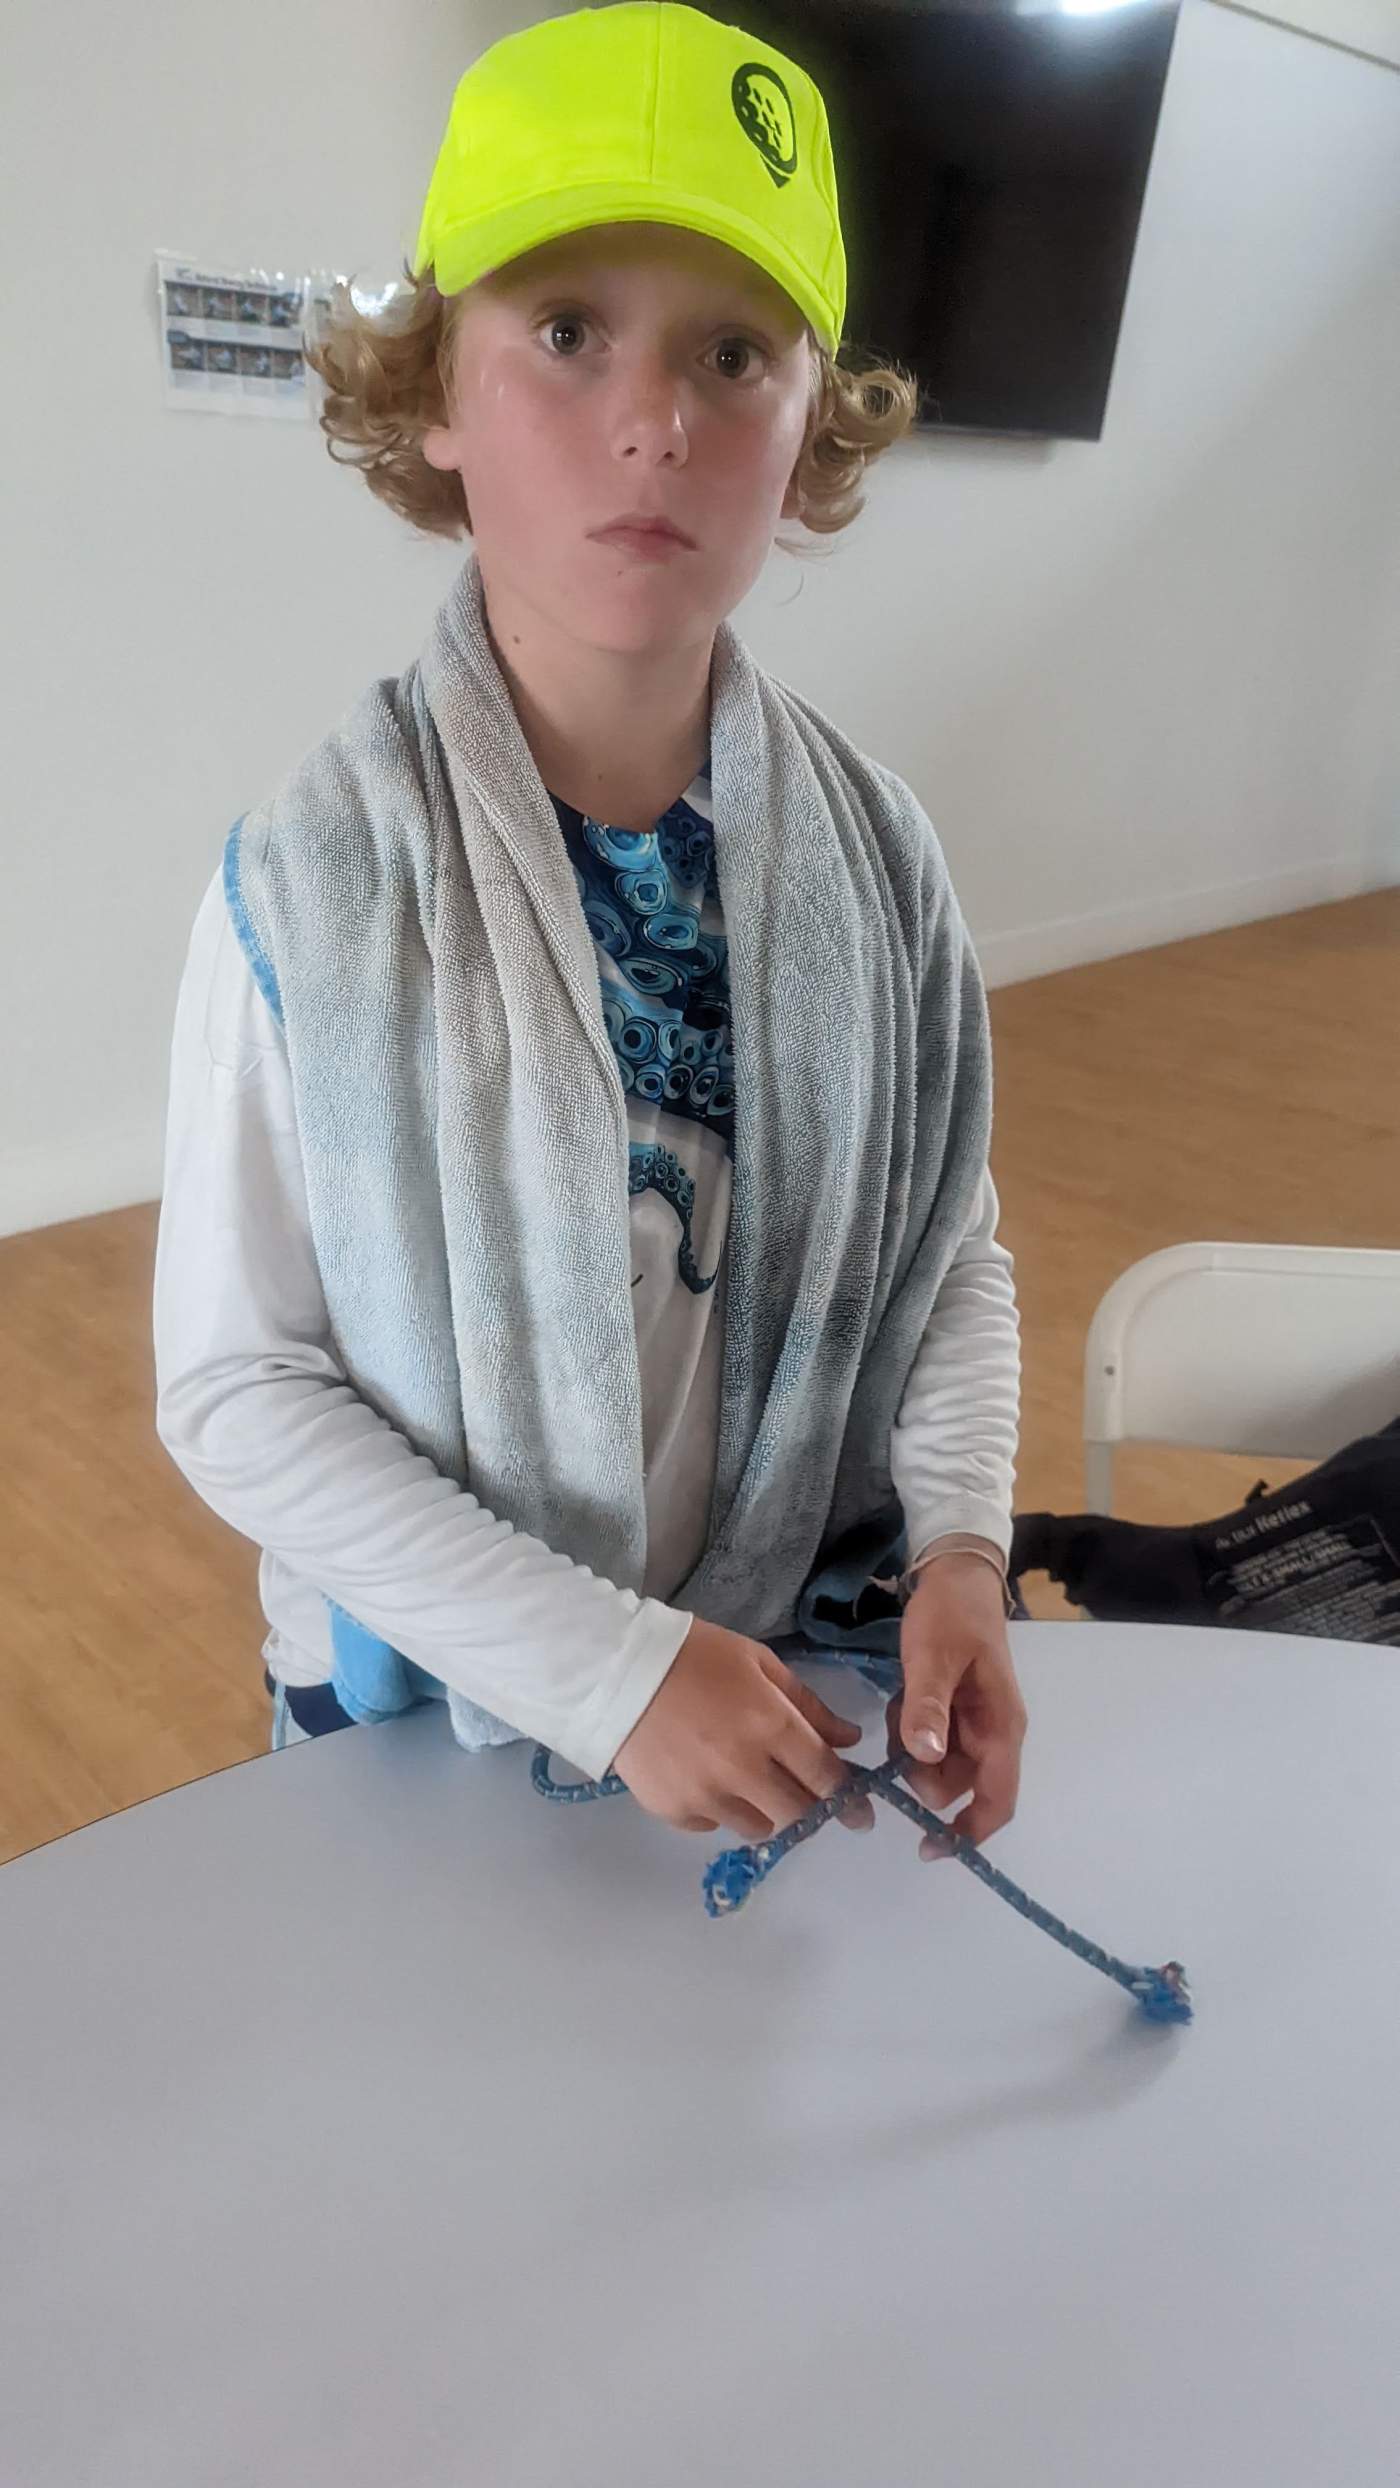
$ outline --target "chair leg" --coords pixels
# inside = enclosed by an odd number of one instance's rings
[[[1114,1445],[1110,1442],[1093,1441],[1086,1439],[1084,1445],[1085,1489],[1086,1494],[1085,1507],[1087,1512],[1106,1517],[1112,1513]]]

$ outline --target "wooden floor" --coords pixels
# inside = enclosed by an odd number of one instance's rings
[[[1080,1404],[1084,1334],[1096,1300],[1121,1269],[1153,1248],[1197,1238],[1392,1246],[1400,1240],[1400,1088],[1393,1071],[1400,972],[1400,890],[1039,980],[993,995],[998,1100],[994,1164],[1022,1302],[1025,1388],[1018,1508],[1081,1509]],[[0,1859],[266,1747],[254,1554],[196,1501],[153,1437],[149,1305],[155,1210],[144,1207],[0,1241],[0,1579]],[[1185,1520],[1232,1508],[1260,1473],[1260,1463],[1141,1450],[1124,1457],[1120,1507],[1144,1519]],[[1036,1613],[1056,1613],[1058,1595],[1042,1583],[1030,1592]],[[1271,1482],[1298,1470],[1271,1462]]]

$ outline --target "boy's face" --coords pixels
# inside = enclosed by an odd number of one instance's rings
[[[705,644],[760,574],[781,517],[795,515],[790,479],[804,440],[816,357],[803,315],[790,297],[751,262],[709,237],[654,223],[595,227],[547,244],[483,278],[457,302],[450,420],[424,437],[424,453],[434,467],[460,473],[488,600],[494,575],[561,630],[595,648],[657,652],[659,645]],[[660,556],[599,538],[597,531],[637,510],[666,517],[693,541]]]

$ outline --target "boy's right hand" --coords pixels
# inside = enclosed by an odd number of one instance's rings
[[[814,1800],[836,1794],[847,1774],[835,1748],[858,1745],[862,1730],[834,1713],[763,1644],[697,1618],[645,1713],[619,1750],[613,1765],[643,1808],[682,1831],[711,1832],[722,1825],[751,1841],[762,1841],[808,1812]],[[842,1818],[859,1828],[874,1816],[866,1798]]]

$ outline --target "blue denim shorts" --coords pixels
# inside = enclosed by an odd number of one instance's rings
[[[264,1683],[273,1700],[270,1750],[279,1751],[292,1744],[355,1724],[342,1708],[329,1685],[290,1688],[279,1683],[264,1668]]]
[[[290,1711],[285,1687],[274,1683],[270,1750],[278,1751],[293,1743],[306,1740],[309,1733],[297,1724]]]

